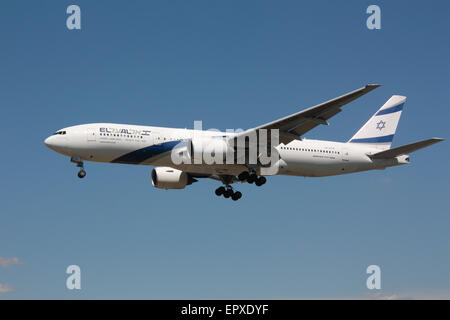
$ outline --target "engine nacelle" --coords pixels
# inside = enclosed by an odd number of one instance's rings
[[[192,163],[219,164],[225,163],[228,151],[232,157],[234,150],[230,147],[225,139],[221,137],[212,137],[214,138],[206,137],[199,138],[195,138],[188,141],[188,152],[190,156]]]
[[[157,167],[152,170],[151,175],[152,185],[157,188],[166,189],[183,189],[187,186],[198,180],[193,179],[189,174],[183,171],[168,167]]]

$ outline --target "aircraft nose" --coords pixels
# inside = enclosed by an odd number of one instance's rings
[[[52,141],[52,136],[47,137],[44,141],[45,145],[50,148],[52,147],[52,143],[51,139]]]
[[[44,142],[47,147],[57,152],[63,152],[66,150],[67,146],[67,141],[65,137],[58,136],[52,135],[45,139]]]

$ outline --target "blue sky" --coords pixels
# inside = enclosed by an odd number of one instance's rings
[[[194,120],[202,120],[204,128],[250,128],[308,107],[374,82],[383,86],[345,107],[345,111],[332,119],[330,127],[317,127],[306,137],[345,141],[394,93],[408,96],[393,146],[435,136],[449,139],[449,1],[438,1],[186,1],[10,1],[0,3],[0,89],[2,147],[0,258],[18,258],[21,263],[0,267],[0,284],[13,290],[0,294],[0,299],[25,298],[95,299],[100,298],[330,298],[367,297],[365,268],[372,264],[380,265],[382,273],[382,294],[415,297],[426,294],[450,297],[450,237],[448,141],[413,154],[411,165],[386,170],[319,179],[276,176],[260,189],[251,184],[238,186],[245,196],[237,202],[215,197],[216,181],[201,181],[181,191],[156,190],[151,186],[149,166],[86,163],[87,177],[81,180],[76,177],[77,168],[68,159],[46,148],[42,140],[60,127],[91,122],[109,122],[191,128]],[[67,265],[79,264],[82,274],[82,291],[68,291],[65,286]],[[66,27],[66,7],[72,3],[81,6],[82,31],[69,31]],[[381,7],[382,30],[371,31],[366,28],[366,8],[373,3]]]

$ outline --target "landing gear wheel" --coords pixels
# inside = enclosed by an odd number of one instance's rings
[[[251,173],[247,179],[247,182],[251,184],[257,181],[258,178],[256,174],[252,173],[252,175]]]
[[[258,178],[257,179],[255,183],[256,186],[261,186],[266,183],[266,178],[262,176]]]
[[[86,171],[82,169],[78,172],[78,176],[80,179],[85,177],[86,175]]]
[[[232,197],[231,195],[232,200],[236,201],[240,199],[242,197],[242,193],[238,191],[234,193],[233,193]]]
[[[238,175],[238,179],[241,181],[244,181],[248,179],[250,174],[248,173],[250,172],[245,171],[243,172]]]
[[[226,190],[225,189],[222,185],[221,187],[220,187],[215,190],[215,193],[218,197],[219,196],[223,195]]]
[[[227,189],[223,194],[224,197],[227,198],[231,197],[233,194],[233,190],[231,189]]]

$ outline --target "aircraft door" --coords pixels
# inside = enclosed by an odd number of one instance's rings
[[[96,137],[97,133],[96,129],[92,128],[88,128],[86,131],[86,137],[88,142],[94,142],[96,141]]]
[[[343,147],[341,151],[341,157],[343,162],[349,162],[349,151],[347,147]]]

